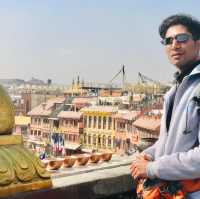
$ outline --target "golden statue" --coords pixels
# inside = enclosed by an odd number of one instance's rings
[[[14,126],[14,108],[12,104],[11,100],[9,96],[5,91],[1,85],[0,88],[0,197],[9,195],[18,192],[28,191],[40,189],[45,188],[50,188],[52,185],[52,181],[51,181],[49,172],[47,172],[43,163],[30,151],[23,146],[23,144],[21,135],[12,135],[12,130]]]

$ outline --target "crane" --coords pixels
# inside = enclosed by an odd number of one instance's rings
[[[158,81],[152,79],[144,75],[139,72],[138,75],[139,79],[141,82],[142,83],[147,83],[148,81],[153,83],[153,84],[166,86],[166,85]]]
[[[167,85],[158,81],[152,79],[144,75],[139,72],[138,75],[139,79],[139,83],[146,84],[146,86],[148,82],[150,82],[158,88],[158,91],[159,89],[162,93],[162,90],[165,94],[166,90],[167,90],[171,87]]]
[[[112,84],[113,80],[115,80],[121,73],[122,75],[122,88],[124,88],[124,85],[126,77],[125,70],[125,66],[123,65],[122,67],[114,76],[109,82],[109,84]]]

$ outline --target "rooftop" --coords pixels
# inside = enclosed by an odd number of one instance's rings
[[[72,111],[62,111],[56,116],[59,118],[67,118],[76,119],[80,119],[82,114],[83,113]]]
[[[55,98],[47,100],[47,102],[43,103],[38,106],[34,108],[29,112],[28,113],[29,116],[38,116],[36,115],[45,116],[49,116],[51,114],[53,106],[57,103],[57,104],[61,104],[64,103],[65,99],[64,97],[59,97]]]
[[[82,112],[93,112],[100,113],[102,112],[107,113],[114,113],[118,111],[118,108],[114,106],[92,106],[88,107],[85,107],[80,110]]]
[[[72,102],[72,104],[88,104],[97,99],[96,97],[75,97]]]
[[[148,130],[157,132],[159,133],[160,124],[160,120],[161,120],[159,116],[142,116],[133,123],[134,126],[137,127]]]
[[[128,111],[120,112],[116,113],[113,117],[117,119],[119,119],[130,120],[130,121],[134,120],[140,115],[140,111],[130,111],[126,110]]]

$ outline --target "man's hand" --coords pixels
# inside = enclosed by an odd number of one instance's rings
[[[136,180],[140,178],[147,178],[147,175],[146,170],[148,161],[151,161],[150,157],[146,155],[141,153],[142,154],[139,154],[135,155],[132,163],[130,167],[132,177]]]

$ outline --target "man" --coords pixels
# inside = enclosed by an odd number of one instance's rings
[[[170,62],[177,67],[176,79],[177,83],[167,92],[164,98],[164,112],[161,122],[160,135],[158,141],[152,146],[148,148],[138,155],[135,156],[130,168],[132,176],[135,180],[143,178],[154,179],[159,179],[173,181],[177,181],[189,179],[196,179],[200,178],[200,95],[197,94],[200,89],[200,58],[199,54],[200,48],[200,22],[190,16],[180,14],[182,15],[173,15],[164,20],[160,26],[159,31],[166,53]],[[188,198],[196,199],[200,197],[200,188],[192,193],[188,193]]]

